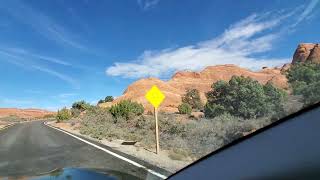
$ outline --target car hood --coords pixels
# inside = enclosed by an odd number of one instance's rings
[[[25,180],[53,180],[51,179],[58,180],[86,180],[90,179],[99,180],[106,180],[137,179],[137,180],[141,178],[139,178],[131,175],[116,171],[112,171],[108,170],[108,171],[96,169],[75,168],[63,168],[59,169],[56,169],[49,172],[45,173],[35,176],[29,176],[13,177],[15,179],[20,180],[18,179]],[[11,179],[12,177],[6,177],[8,178],[3,178],[6,179]]]

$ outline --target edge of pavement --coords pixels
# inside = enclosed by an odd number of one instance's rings
[[[85,136],[72,133],[60,128],[52,126],[49,121],[48,123],[46,120],[43,124],[46,126],[56,130],[64,133],[85,143],[103,151],[109,154],[127,162],[137,167],[144,169],[148,172],[154,175],[163,179],[167,179],[170,174],[172,174],[172,173],[149,163],[139,159],[133,156],[116,150],[99,142],[96,140],[89,139]]]
[[[0,131],[8,128],[15,125],[17,123],[11,123],[1,128],[0,127]]]
[[[19,122],[9,123],[9,124],[5,126],[0,128],[0,132],[2,130],[4,130],[17,124],[32,123],[30,122],[41,121],[45,121],[43,120],[33,120],[29,121],[23,121]]]

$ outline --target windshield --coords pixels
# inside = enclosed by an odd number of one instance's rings
[[[318,0],[305,1],[295,0],[288,2],[273,0],[267,2],[255,1],[249,3],[230,1],[177,1],[155,0],[115,1],[45,1],[9,0],[1,3],[0,12],[0,177],[37,177],[59,169],[66,169],[61,177],[79,168],[104,174],[109,178],[150,179],[163,179],[210,153],[238,139],[254,132],[304,108],[319,102],[320,98],[320,17]]]

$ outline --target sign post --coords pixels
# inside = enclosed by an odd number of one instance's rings
[[[145,97],[153,106],[154,107],[155,125],[156,149],[156,153],[157,155],[160,151],[159,140],[159,135],[158,118],[158,108],[164,99],[165,97],[163,93],[159,90],[157,86],[154,85],[146,94]]]
[[[156,140],[156,154],[158,154],[160,150],[159,143],[159,135],[158,120],[158,115],[157,108],[154,108],[155,122],[155,126]]]

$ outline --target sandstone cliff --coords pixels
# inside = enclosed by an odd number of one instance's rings
[[[294,54],[292,62],[294,65],[294,63],[303,62],[309,62],[320,63],[320,49],[319,44],[306,43],[303,43],[299,44]]]

